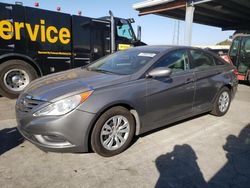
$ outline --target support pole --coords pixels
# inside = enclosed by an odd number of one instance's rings
[[[115,19],[113,14],[111,10],[109,12],[110,16],[111,26],[111,53],[114,53],[116,49],[115,38]]]
[[[192,37],[192,28],[194,13],[195,7],[189,4],[187,4],[186,7],[185,23],[185,28],[184,43],[186,46],[190,46],[191,45]]]

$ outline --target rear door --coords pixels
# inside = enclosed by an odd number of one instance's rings
[[[13,12],[13,8],[14,6],[8,4],[0,3],[0,42],[0,52],[1,54],[10,52],[14,51],[15,44],[14,43],[14,31],[13,22],[14,22],[12,14]]]
[[[223,69],[218,69],[218,68],[215,63],[213,58],[208,54],[202,51],[193,49],[190,52],[192,61],[190,63],[190,68],[194,71],[196,83],[195,97],[194,100],[194,110],[198,112],[203,111],[205,111],[211,108],[212,103],[216,93],[217,93],[218,88],[217,87],[217,83],[216,76],[222,73]]]
[[[106,20],[94,19],[92,19],[92,29],[91,33],[92,37],[91,36],[92,42],[92,61],[96,60],[108,54],[110,54],[111,50],[111,33],[110,28],[111,30],[110,22]]]
[[[148,79],[147,98],[147,116],[145,116],[145,123],[148,127],[150,129],[162,126],[179,118],[181,119],[184,116],[192,113],[193,111],[194,85],[194,76],[193,72],[189,68],[189,61],[188,54],[186,50],[177,50],[179,51],[172,52],[158,62],[154,68],[159,67],[168,67],[172,69],[172,73],[170,77],[156,78]]]

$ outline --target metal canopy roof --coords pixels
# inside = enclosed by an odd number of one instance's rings
[[[194,23],[204,24],[206,25],[218,27],[222,28],[224,30],[250,30],[250,0],[150,0],[139,3],[133,5],[133,8],[139,11],[139,16],[150,14],[154,14],[158,15],[172,18],[176,19],[185,20],[186,6],[195,6],[194,17]]]

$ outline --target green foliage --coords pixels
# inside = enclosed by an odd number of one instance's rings
[[[223,41],[216,44],[217,45],[231,45],[232,42],[229,40],[227,39]]]

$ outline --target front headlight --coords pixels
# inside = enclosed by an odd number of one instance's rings
[[[42,116],[51,115],[49,116],[63,115],[73,110],[79,105],[83,103],[92,93],[94,91],[88,91],[81,94],[72,96],[58,101],[47,106],[38,111],[33,114],[35,116]]]

